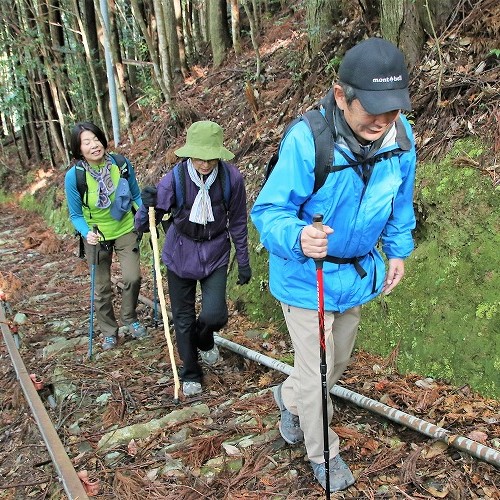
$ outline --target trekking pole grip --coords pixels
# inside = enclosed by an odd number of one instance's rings
[[[321,231],[323,231],[323,214],[314,214],[313,219],[312,226]],[[318,269],[322,268],[324,259],[314,259],[316,264],[316,269]]]

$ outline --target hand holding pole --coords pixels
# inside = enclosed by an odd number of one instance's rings
[[[314,259],[316,264],[317,284],[318,308],[319,335],[320,351],[320,370],[322,390],[322,406],[323,428],[324,450],[326,490],[326,499],[330,499],[330,472],[329,462],[330,458],[329,447],[329,432],[328,409],[328,401],[329,393],[327,385],[326,341],[325,336],[324,298],[323,267],[323,259]],[[318,230],[323,231],[323,214],[315,214],[313,217],[313,226]]]

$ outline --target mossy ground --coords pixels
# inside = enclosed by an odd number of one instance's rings
[[[412,371],[423,375],[446,380],[458,385],[468,384],[474,389],[487,396],[500,397],[500,286],[498,269],[500,242],[500,222],[499,213],[500,191],[492,186],[490,179],[475,168],[461,166],[464,155],[471,159],[478,158],[480,163],[481,149],[471,141],[463,141],[442,162],[419,165],[415,200],[418,217],[415,250],[406,263],[406,276],[400,287],[390,296],[378,299],[364,308],[364,317],[358,341],[359,347],[385,355],[399,343],[398,368],[404,372]]]
[[[418,221],[415,235],[416,249],[406,263],[406,275],[400,286],[389,296],[380,297],[363,308],[363,317],[357,342],[358,348],[386,356],[399,345],[398,370],[445,380],[457,385],[469,384],[471,388],[487,396],[500,398],[500,286],[498,269],[500,242],[500,220],[499,216],[500,192],[492,186],[491,180],[476,168],[463,167],[463,157],[481,162],[481,148],[472,141],[463,141],[440,163],[419,164],[414,198]],[[253,321],[275,321],[282,326],[281,310],[276,302],[267,291],[267,252],[260,249],[255,229],[251,225],[250,240],[252,258],[253,280],[248,288],[230,288],[232,298],[245,303],[247,313]]]

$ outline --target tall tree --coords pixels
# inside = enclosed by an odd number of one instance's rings
[[[209,26],[210,42],[212,51],[214,68],[220,66],[224,60],[227,52],[231,45],[231,39],[228,26],[227,11],[227,4],[226,0],[208,0],[209,7],[208,12]]]
[[[168,91],[168,93],[165,97],[169,105],[170,103],[173,90],[171,63],[168,48],[166,33],[165,19],[164,17],[162,5],[160,0],[153,0],[154,9],[156,22],[156,26],[158,38],[158,43],[159,57],[161,65],[161,72],[165,87]]]
[[[186,55],[186,50],[184,38],[183,19],[183,15],[182,4],[181,0],[173,0],[175,20],[175,26],[177,35],[179,56],[180,68],[182,74],[185,78],[189,72],[188,67]]]
[[[99,50],[97,34],[96,23],[93,1],[84,0],[84,18],[86,22],[82,19],[82,14],[77,0],[72,0],[73,13],[75,18],[81,42],[84,48],[87,69],[92,81],[92,86],[94,90],[98,116],[102,130],[106,130],[110,124],[111,120],[109,110],[106,112],[105,100],[107,93],[105,85],[105,74]],[[87,119],[93,119],[87,115]]]
[[[114,27],[111,22],[107,23],[101,10],[97,8],[97,2],[100,0],[95,0],[96,4],[96,10],[101,27],[101,36],[100,40],[105,50],[105,51],[110,50],[109,57],[112,71],[111,72],[110,78],[108,78],[108,86],[114,83],[117,96],[117,99],[121,105],[118,111],[118,113],[122,115],[120,121],[129,135],[129,139],[133,141],[130,128],[131,118],[128,102],[119,81],[116,65],[116,61],[121,60],[121,56],[119,46],[111,42],[117,35],[110,30]],[[111,94],[109,99],[112,99]],[[111,101],[111,106],[114,104]],[[109,81],[111,77],[113,80]]]
[[[181,73],[181,67],[179,45],[179,39],[177,35],[175,14],[173,0],[162,0],[163,14],[165,22],[165,34],[167,39],[168,51],[170,60],[172,75],[174,78]]]
[[[330,31],[332,26],[342,11],[342,4],[341,0],[309,0],[306,4],[306,20],[309,39],[309,45],[311,53],[315,54],[319,49],[326,37],[325,35]]]
[[[410,67],[414,65],[417,61],[424,41],[424,32],[416,7],[414,0],[380,0],[380,23],[382,35],[389,40],[401,48],[405,54],[407,62]]]
[[[161,70],[157,47],[156,47],[155,42],[154,33],[151,33],[145,20],[145,16],[146,14],[138,0],[131,0],[132,12],[146,43],[153,69],[153,73],[156,82],[161,91],[166,102],[169,102],[171,98],[171,90],[168,86],[168,82],[164,80]]]
[[[238,0],[231,0],[231,24],[232,42],[234,51],[236,55],[241,55],[241,43],[240,20],[239,4]]]
[[[66,83],[61,78],[61,73],[60,68],[54,67],[55,56],[52,49],[50,31],[50,21],[49,17],[50,6],[48,1],[32,2],[32,12],[36,12],[39,46],[40,53],[49,92],[44,97],[45,103],[49,106],[52,116],[49,124],[51,131],[54,135],[55,144],[58,150],[59,156],[69,162],[67,141],[67,137],[64,131],[66,127],[67,108],[64,101],[63,96],[66,87]]]

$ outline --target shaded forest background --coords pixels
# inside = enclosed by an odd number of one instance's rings
[[[415,206],[418,218],[416,253],[408,263],[407,278],[395,296],[372,303],[366,310],[358,345],[397,358],[399,368],[470,385],[488,395],[500,395],[500,310],[498,269],[500,113],[499,108],[500,5],[495,0],[467,1],[348,1],[276,3],[243,0],[198,2],[155,1],[108,2],[108,20],[92,0],[55,1],[17,0],[0,5],[2,18],[11,20],[2,26],[0,36],[2,54],[0,106],[4,136],[0,160],[0,177],[3,195],[16,195],[24,206],[43,212],[49,223],[69,235],[62,184],[68,164],[67,141],[73,122],[92,119],[108,132],[112,148],[131,157],[142,186],[154,183],[175,163],[174,150],[184,141],[186,128],[197,119],[214,119],[225,128],[226,146],[236,154],[236,162],[245,176],[250,207],[261,184],[264,164],[274,150],[288,121],[315,103],[331,85],[344,52],[363,37],[384,35],[405,50],[410,67],[413,110],[409,116],[415,131],[419,160]],[[253,275],[250,287],[229,289],[233,307],[245,311],[251,320],[282,326],[279,311],[267,290],[267,258],[250,226]]]

